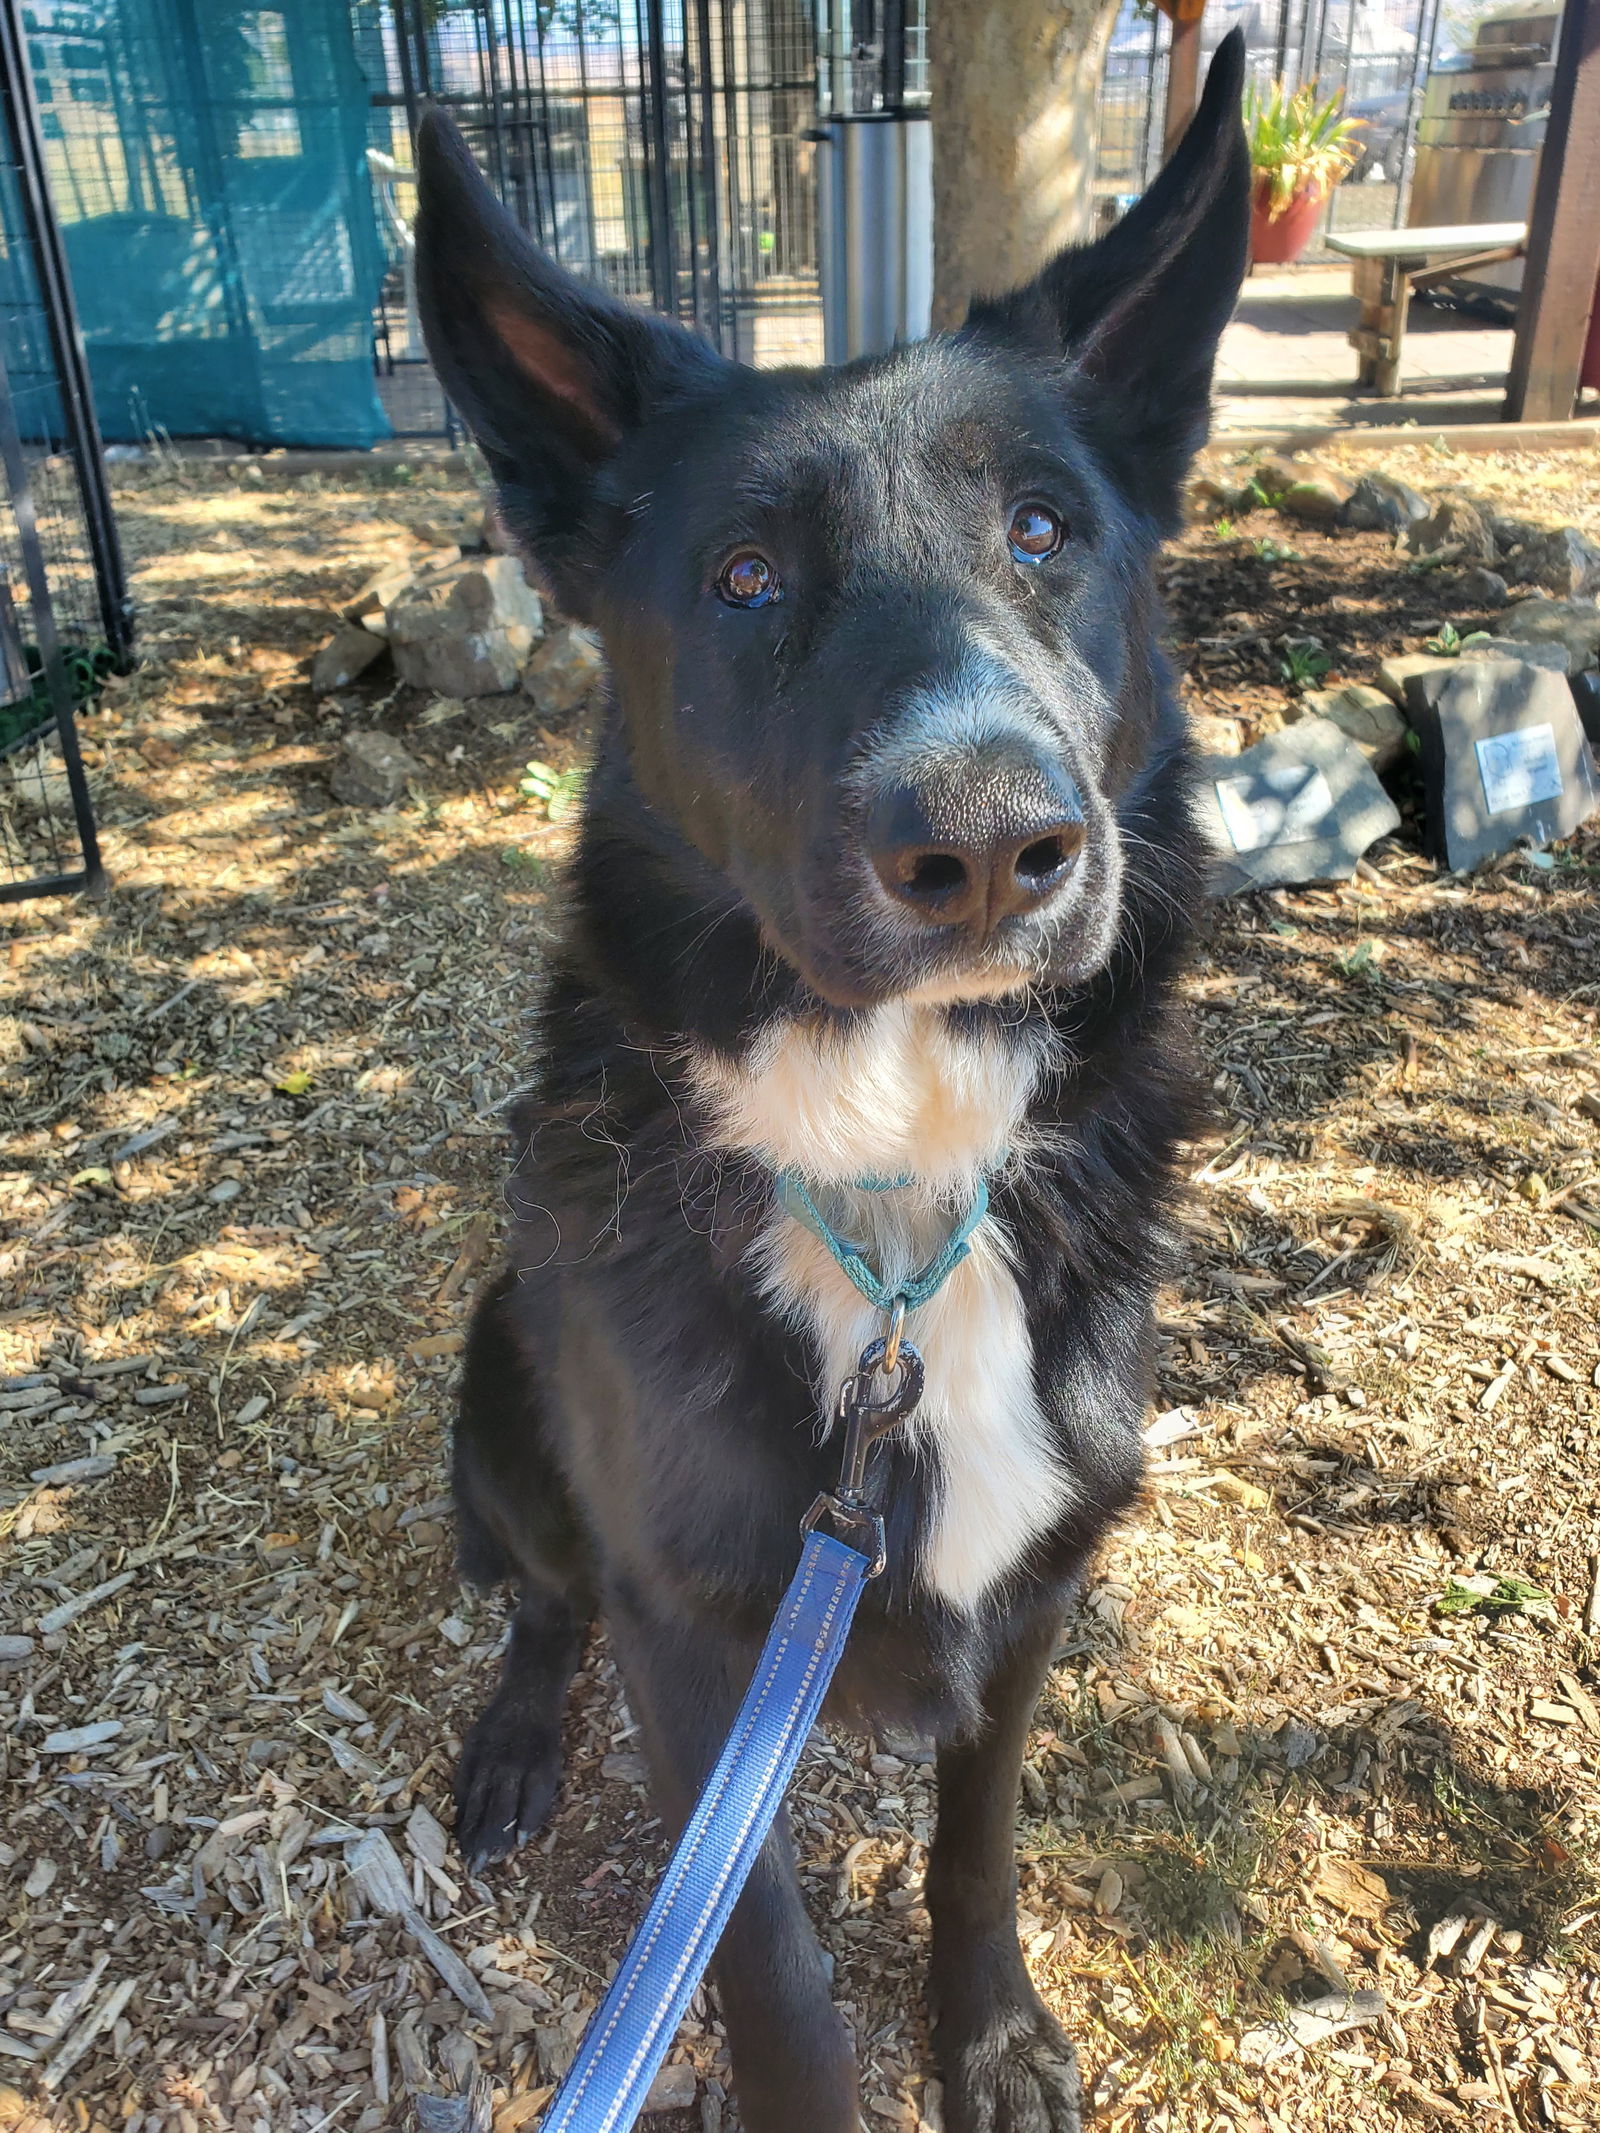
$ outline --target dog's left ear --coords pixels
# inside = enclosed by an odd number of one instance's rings
[[[628,434],[670,404],[714,383],[728,368],[709,346],[673,323],[575,278],[531,242],[486,185],[460,132],[442,112],[431,110],[418,131],[417,275],[423,328],[435,371],[495,473],[506,520],[519,545],[541,566],[567,612],[587,616],[596,552],[597,507],[604,468]]]
[[[1232,311],[1247,263],[1251,171],[1240,115],[1246,45],[1237,28],[1221,42],[1210,66],[1201,103],[1175,154],[1134,208],[1099,242],[1060,254],[1033,283],[1005,298],[974,305],[965,331],[1066,358],[1070,370],[1094,383],[1095,439],[1112,459],[1126,492],[1168,532],[1178,523],[1180,484],[1208,426],[1212,373],[1218,341]]]

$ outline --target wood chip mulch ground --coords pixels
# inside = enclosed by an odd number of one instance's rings
[[[0,920],[0,2127],[34,2133],[372,2133],[481,2080],[499,2133],[533,2124],[662,1857],[615,1674],[597,1642],[573,1707],[565,1799],[546,1838],[486,1884],[468,1881],[448,1839],[450,1761],[494,1670],[504,1611],[455,1584],[441,1447],[465,1308],[497,1250],[502,1102],[516,1081],[569,826],[517,792],[530,757],[563,774],[581,760],[582,729],[547,731],[521,695],[457,705],[372,683],[316,706],[306,665],[356,586],[384,559],[449,538],[474,499],[443,473],[332,479],[168,463],[118,477],[142,618],[141,664],[85,723],[115,891],[104,904],[12,906]],[[1597,2125],[1600,1977],[1600,1344],[1600,838],[1460,881],[1441,875],[1402,834],[1346,888],[1265,896],[1220,910],[1190,987],[1217,1099],[1216,1135],[1194,1150],[1188,1270],[1163,1303],[1164,1357],[1148,1492],[1065,1631],[1018,1808],[1026,1947],[1038,1984],[1079,2036],[1098,2127],[1182,2132]],[[920,1990],[930,1775],[915,1744],[834,1737],[808,1754],[793,1801],[808,1886],[858,2044],[869,2127],[938,2129]],[[1193,697],[1258,702],[1282,677],[1221,674],[1199,640],[1277,627],[1317,602],[1349,679],[1460,615],[1450,571],[1396,572],[1380,543],[1333,550],[1264,514],[1230,546],[1202,527],[1178,544],[1176,652]],[[334,804],[326,782],[342,731],[374,724],[401,737],[426,770],[407,802],[375,814]],[[659,2095],[672,2133],[734,2124],[715,2006],[698,2000]]]

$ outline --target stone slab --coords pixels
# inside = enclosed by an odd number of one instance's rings
[[[1254,888],[1349,879],[1359,858],[1374,841],[1399,827],[1400,816],[1361,750],[1327,719],[1306,718],[1233,757],[1202,757],[1198,802],[1203,826],[1217,856],[1212,892],[1223,897]]]
[[[1570,672],[1571,662],[1568,649],[1563,643],[1553,640],[1521,640],[1499,636],[1485,636],[1468,640],[1461,645],[1459,657],[1464,661],[1490,660],[1520,662],[1548,671],[1565,675]]]
[[[1531,599],[1519,602],[1508,611],[1498,625],[1498,634],[1524,642],[1555,641],[1567,646],[1571,671],[1578,672],[1585,666],[1600,663],[1600,605],[1588,600]]]
[[[532,648],[545,634],[540,596],[528,585],[519,560],[510,556],[492,556],[463,562],[414,583],[386,609],[389,637],[399,678],[441,696],[463,699],[506,692],[515,687]]]
[[[1407,721],[1388,693],[1364,684],[1352,683],[1307,693],[1285,713],[1289,721],[1296,724],[1307,718],[1323,718],[1343,732],[1361,751],[1379,774],[1403,758],[1407,745]]]
[[[534,652],[523,673],[522,687],[545,717],[559,717],[574,711],[599,684],[604,674],[604,659],[597,638],[589,631],[575,624],[551,631]]]
[[[1600,791],[1571,690],[1562,676],[1518,662],[1460,661],[1448,676],[1414,676],[1408,688],[1409,709],[1419,736],[1424,793],[1425,848],[1453,871],[1465,871],[1526,841],[1541,847],[1570,834],[1600,806]]]
[[[1407,687],[1411,677],[1437,669],[1447,673],[1453,669],[1456,660],[1436,654],[1413,653],[1394,655],[1380,662],[1376,675],[1377,686],[1404,710],[1408,707]]]
[[[1600,671],[1590,669],[1571,677],[1570,685],[1579,717],[1591,746],[1600,750]]]

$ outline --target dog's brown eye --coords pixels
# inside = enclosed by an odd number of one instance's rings
[[[725,563],[717,581],[717,590],[726,603],[743,608],[760,608],[780,597],[780,582],[771,563],[756,550],[741,550]]]
[[[1039,564],[1052,556],[1061,548],[1064,538],[1064,529],[1060,520],[1052,511],[1038,504],[1022,504],[1012,514],[1008,534],[1012,557],[1020,563]]]

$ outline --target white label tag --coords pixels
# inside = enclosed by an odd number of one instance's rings
[[[1491,815],[1520,810],[1559,797],[1564,787],[1552,726],[1547,723],[1479,740],[1475,744],[1486,805]]]
[[[1226,829],[1237,852],[1250,852],[1275,843],[1298,843],[1328,832],[1328,817],[1333,813],[1333,797],[1324,773],[1311,763],[1270,766],[1250,779],[1216,780],[1215,790]]]

